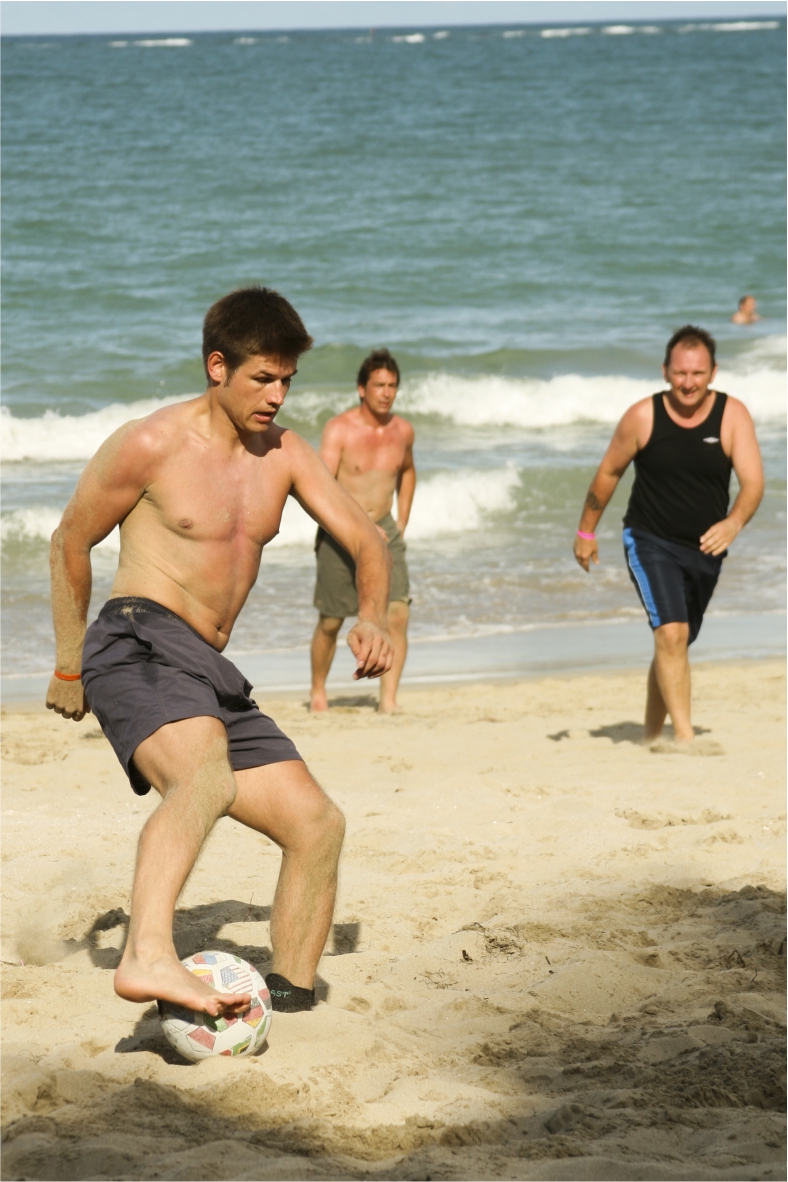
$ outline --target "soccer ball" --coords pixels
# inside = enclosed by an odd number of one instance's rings
[[[181,962],[191,972],[222,992],[251,992],[251,1003],[247,1010],[215,1017],[188,1009],[169,1002],[158,1002],[161,1025],[170,1044],[185,1058],[194,1061],[217,1055],[230,1056],[254,1054],[264,1043],[272,1020],[272,1009],[269,991],[261,974],[250,964],[234,954],[221,951],[206,951],[187,958]]]

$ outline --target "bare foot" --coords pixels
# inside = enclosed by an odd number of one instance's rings
[[[395,703],[391,704],[380,702],[377,711],[380,714],[397,714],[402,712],[400,706]]]
[[[330,709],[325,691],[313,692],[311,697],[309,709],[311,713],[327,712]]]
[[[114,991],[124,999],[136,1002],[159,1001],[168,1001],[192,1010],[203,1012],[215,1017],[224,1012],[245,1008],[250,1004],[252,995],[239,993],[222,993],[209,986],[183,966],[174,953],[143,962],[126,952],[114,976]]]
[[[652,753],[673,754],[681,754],[691,756],[718,756],[724,754],[724,749],[720,744],[713,740],[705,738],[696,738],[690,741],[672,741],[662,738],[650,744],[649,749]]]

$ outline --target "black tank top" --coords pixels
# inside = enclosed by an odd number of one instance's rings
[[[714,524],[727,516],[732,461],[724,452],[720,440],[722,418],[727,399],[727,394],[716,392],[713,408],[704,422],[693,428],[679,427],[666,411],[662,393],[653,395],[653,428],[648,442],[637,454],[634,460],[636,474],[624,520],[625,526],[642,530],[669,541],[700,549],[700,537]]]

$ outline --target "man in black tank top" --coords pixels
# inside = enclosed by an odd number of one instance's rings
[[[635,404],[624,414],[588,491],[574,545],[576,559],[586,572],[599,561],[595,529],[626,467],[634,460],[635,478],[624,521],[624,549],[628,569],[654,634],[654,656],[648,675],[644,739],[654,750],[679,749],[692,753],[717,753],[719,745],[695,740],[691,721],[688,646],[696,639],[729,545],[756,511],[763,494],[762,462],[752,420],[742,402],[710,387],[716,373],[714,338],[704,330],[688,324],[673,335],[666,348],[663,375],[670,388]],[[668,713],[673,721],[675,746],[658,742]],[[733,469],[740,487],[733,507],[729,510],[729,480]]]

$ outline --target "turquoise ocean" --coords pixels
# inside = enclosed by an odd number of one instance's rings
[[[785,597],[785,20],[615,25],[109,37],[3,38],[3,274],[3,675],[7,694],[37,693],[54,661],[47,578],[47,541],[88,457],[120,423],[205,388],[199,359],[201,319],[214,299],[247,281],[274,285],[295,303],[317,343],[303,363],[280,420],[317,444],[326,418],[355,402],[355,368],[370,347],[388,345],[404,370],[398,408],[416,426],[419,481],[407,540],[412,580],[412,676],[525,667],[528,642],[545,668],[596,662],[648,649],[648,630],[624,566],[619,533],[630,480],[623,481],[601,527],[602,566],[585,576],[570,549],[584,492],[618,417],[631,402],[660,388],[663,342],[680,323],[701,323],[719,338],[719,387],[743,399],[756,420],[769,478],[763,507],[731,550],[698,647],[708,655],[783,651]],[[313,523],[289,501],[279,535],[271,544],[227,652],[262,685],[303,684],[313,624]],[[119,547],[114,534],[95,550],[93,616],[107,596]],[[745,291],[757,295],[761,321],[743,329],[728,319]]]

